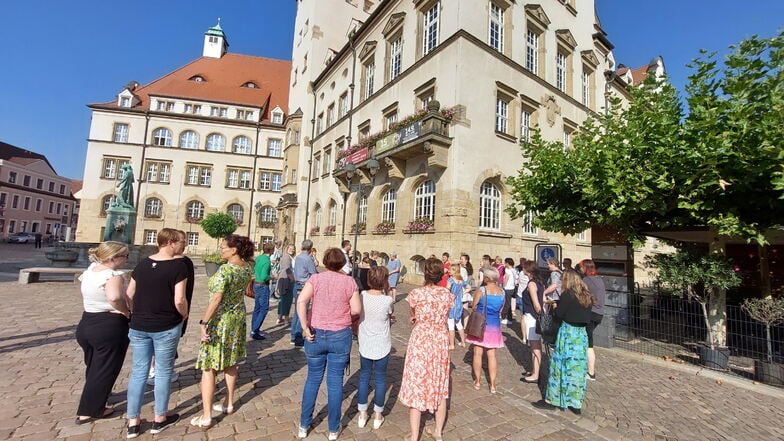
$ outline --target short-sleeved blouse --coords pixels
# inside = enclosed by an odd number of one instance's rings
[[[333,271],[327,271],[310,276],[307,282],[313,286],[313,294],[310,313],[310,326],[316,329],[335,331],[351,326],[350,298],[358,289],[356,283],[351,276]]]
[[[83,298],[84,311],[90,313],[110,312],[115,310],[106,298],[105,286],[109,279],[115,276],[124,274],[122,271],[107,269],[99,271],[92,271],[98,264],[93,262],[83,274],[78,278],[81,282],[81,291]]]
[[[358,329],[358,338],[359,352],[362,357],[372,360],[379,360],[386,356],[391,349],[390,321],[389,316],[393,310],[394,299],[386,294],[371,294],[364,290],[361,294],[363,308]]]

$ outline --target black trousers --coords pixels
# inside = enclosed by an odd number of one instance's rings
[[[514,289],[510,290],[504,290],[505,297],[505,301],[501,313],[501,318],[509,320],[511,322],[513,319],[513,311],[511,307],[511,302],[512,298],[516,295],[516,291]]]
[[[84,312],[82,318],[77,327],[76,334],[77,341],[83,350],[86,368],[85,381],[77,412],[77,416],[90,416],[97,417],[102,415],[109,396],[122,367],[129,343],[128,334],[128,319],[122,315],[108,312],[96,313]]]

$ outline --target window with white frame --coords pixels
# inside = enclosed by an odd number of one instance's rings
[[[212,169],[210,166],[200,165],[186,165],[187,174],[186,177],[186,185],[192,185],[205,186],[209,187],[211,184],[211,175]]]
[[[318,115],[316,122],[316,134],[320,134],[324,129],[324,116],[323,112]]]
[[[214,133],[207,136],[206,143],[206,149],[209,151],[221,151],[219,152],[225,151],[225,139],[223,135]]]
[[[362,223],[366,223],[367,221],[368,199],[366,198],[368,197],[363,195],[359,200],[359,222]]]
[[[238,224],[242,224],[244,216],[244,208],[239,204],[233,203],[235,204],[230,204],[227,208],[227,213],[233,217]]]
[[[348,97],[347,92],[345,92],[339,97],[338,106],[338,119],[339,119],[346,115],[348,110]]]
[[[273,157],[282,157],[282,139],[269,138],[267,144],[268,156]]]
[[[241,135],[236,137],[235,137],[232,144],[234,153],[245,154],[252,154],[252,144],[250,138]]]
[[[587,234],[588,230],[583,230],[583,231],[576,234],[575,237],[577,241],[581,241],[583,242],[587,241]]]
[[[374,91],[374,85],[375,63],[371,55],[370,60],[366,62],[363,66],[363,99],[366,99],[372,95]]]
[[[279,173],[273,173],[271,177],[272,179],[271,186],[271,190],[274,192],[280,192],[282,187],[282,175]]]
[[[591,95],[592,71],[584,66],[581,79],[581,101],[583,105],[587,107],[591,107]]]
[[[251,170],[247,169],[235,168],[228,168],[226,172],[226,188],[232,188],[249,189],[251,186]]]
[[[489,43],[492,48],[502,53],[504,49],[504,10],[495,3],[491,1],[490,3],[489,26]]]
[[[152,218],[158,218],[162,217],[162,212],[163,204],[161,200],[154,197],[149,197],[145,202],[145,206],[144,213],[145,217]]]
[[[35,211],[38,212],[40,212],[42,208],[42,203],[43,203],[42,199],[36,199],[35,207]]]
[[[326,127],[328,127],[332,125],[335,121],[335,106],[334,102],[327,107],[326,116]]]
[[[384,126],[386,130],[387,130],[391,129],[393,125],[397,122],[398,118],[398,114],[397,109],[394,109],[384,114]]]
[[[179,143],[179,148],[192,149],[198,149],[199,145],[199,138],[198,134],[194,131],[190,130],[186,130],[180,134]]]
[[[48,185],[48,191],[50,192],[54,192],[55,183],[53,182],[49,182]]]
[[[522,218],[523,228],[523,233],[529,235],[538,235],[538,228],[535,226],[536,212],[532,210],[528,210],[524,212]]]
[[[424,12],[423,21],[423,55],[427,54],[437,46],[439,42],[439,13],[440,1],[436,1],[428,10]]]
[[[126,123],[114,123],[114,130],[113,141],[119,143],[127,143],[129,138],[129,125]]]
[[[186,204],[186,214],[188,218],[196,220],[201,220],[204,216],[204,205],[199,201],[191,201]]]
[[[324,151],[323,173],[323,174],[327,174],[331,172],[332,162],[332,149],[328,149]]]
[[[381,215],[382,221],[395,223],[396,203],[397,191],[394,189],[389,189],[385,194],[382,199],[381,210]]]
[[[526,35],[526,47],[525,68],[531,72],[537,75],[539,74],[539,34],[532,29],[528,29]]]
[[[398,35],[394,40],[389,43],[389,48],[390,52],[389,59],[390,64],[389,67],[389,80],[391,81],[398,77],[402,70],[402,46],[403,44],[402,35]]]
[[[563,132],[563,145],[564,149],[568,148],[571,144],[571,136],[572,130],[568,128],[565,128]]]
[[[146,181],[150,182],[169,183],[171,171],[171,162],[153,161],[147,161],[145,169],[146,173]]]
[[[321,161],[320,160],[320,155],[314,155],[313,160],[313,164],[312,175],[314,178],[318,176],[320,172]]]
[[[435,183],[431,180],[427,180],[418,186],[415,193],[415,208],[414,213],[415,217],[423,217],[434,221],[435,207],[435,199],[436,195],[435,190]]]
[[[566,71],[567,55],[560,51],[557,51],[556,56],[556,88],[562,91],[566,91]]]
[[[530,110],[524,107],[521,112],[520,131],[520,142],[526,142],[530,141],[531,125],[531,118],[532,114]]]
[[[171,146],[172,139],[172,135],[170,130],[166,128],[158,128],[153,131],[153,145],[158,146],[163,146],[167,147]]]
[[[337,205],[335,201],[331,201],[329,205],[328,220],[328,225],[332,225],[332,226],[336,225],[337,219]]]
[[[484,181],[480,188],[480,220],[479,227],[484,229],[499,230],[500,226],[501,193],[496,185],[489,181]]]
[[[506,96],[497,94],[496,101],[496,105],[495,128],[496,132],[504,133],[508,133],[509,104],[509,100]]]
[[[151,229],[145,229],[144,232],[144,243],[147,245],[157,245],[157,234],[158,234],[157,230]]]
[[[24,198],[23,210],[30,210],[31,198],[32,197],[26,196]],[[58,204],[58,207],[57,214],[61,214],[60,213],[61,204]]]
[[[282,124],[283,122],[283,113],[281,112],[272,112],[272,118],[271,122],[274,124]]]
[[[187,241],[187,245],[190,246],[198,246],[199,244],[199,233],[197,232],[188,232],[186,233]]]
[[[276,211],[275,207],[271,206],[263,206],[259,213],[259,220],[260,224],[263,223],[272,223],[276,222]]]
[[[228,113],[228,108],[224,107],[211,106],[210,111],[210,116],[215,117],[223,117],[223,118],[227,117]]]
[[[121,97],[120,100],[120,107],[124,107],[128,108],[132,106],[131,105],[132,102],[130,97]]]
[[[102,178],[107,179],[118,179],[120,176],[119,170],[121,170],[122,166],[129,163],[129,158],[103,157],[103,168]]]
[[[101,206],[100,215],[105,217],[107,211],[110,207],[114,197],[113,195],[107,195],[102,198],[101,202]],[[54,205],[52,201],[49,204],[49,211],[50,215],[54,210]]]
[[[315,209],[314,222],[314,227],[319,228],[320,228],[322,220],[322,209],[320,205],[317,205]]]
[[[12,199],[11,208],[16,209],[19,207],[20,196],[18,195],[13,195]]]
[[[9,171],[8,182],[11,183],[16,183],[17,177],[17,173],[13,171]]]

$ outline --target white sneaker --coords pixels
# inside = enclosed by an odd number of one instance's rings
[[[303,439],[307,437],[308,433],[306,428],[299,427],[298,430],[298,438]]]
[[[154,375],[150,375],[146,381],[146,384],[150,386],[154,386],[155,382],[155,377]],[[179,375],[176,371],[174,372],[173,372],[171,377],[170,382],[173,383],[177,381],[179,377]]]
[[[338,438],[338,433],[336,433],[330,432],[328,436],[328,440],[331,441],[336,441]]]
[[[385,419],[383,417],[380,419],[374,419],[373,422],[373,428],[376,430],[378,430],[382,425],[384,423]]]
[[[357,423],[359,428],[363,428],[365,427],[367,423],[367,419],[366,417],[364,418],[360,415],[358,418],[358,423]]]

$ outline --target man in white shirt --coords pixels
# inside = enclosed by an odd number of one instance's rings
[[[341,250],[343,253],[346,261],[342,269],[343,273],[350,275],[352,271],[352,266],[349,254],[352,248],[350,240],[343,240],[341,244]]]

